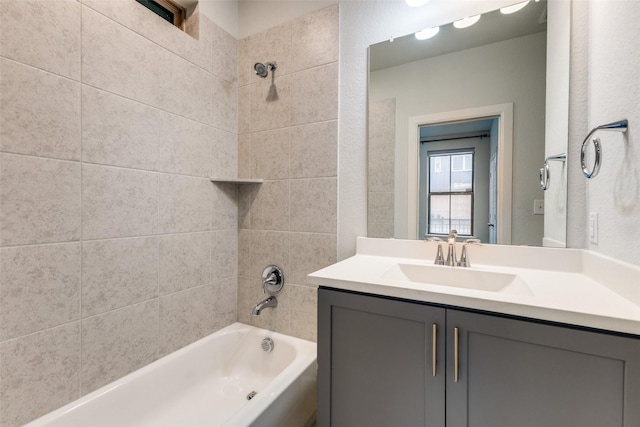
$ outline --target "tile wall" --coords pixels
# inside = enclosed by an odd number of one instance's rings
[[[306,274],[335,262],[337,250],[337,182],[339,17],[338,6],[334,5],[238,41],[238,111],[239,133],[238,169],[240,177],[265,179],[262,185],[244,185],[239,189],[238,280],[238,320],[310,340],[316,340],[316,288],[307,282]],[[268,264],[276,264],[284,269],[286,285],[279,295],[277,309],[265,309],[259,317],[250,317],[251,308],[266,296],[261,292],[261,273]],[[258,78],[252,70],[255,62],[275,62],[278,68],[265,79]]]
[[[368,230],[367,234],[369,237],[390,238],[394,237],[395,157],[395,134],[396,98],[369,101],[369,112],[368,167]]]
[[[237,41],[205,17],[200,17],[199,40],[189,37],[132,0],[3,0],[0,9],[0,427],[21,425],[236,320],[238,212],[236,187],[210,183],[208,176],[232,177],[237,175]],[[281,186],[264,186],[276,195]],[[307,90],[303,83],[290,90]],[[313,106],[307,106],[303,113],[314,113]]]

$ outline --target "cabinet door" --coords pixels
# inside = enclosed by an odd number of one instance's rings
[[[318,426],[347,427],[365,426],[369,427],[410,426],[443,427],[445,411],[444,392],[445,383],[444,354],[444,330],[445,310],[417,304],[323,289],[319,289],[318,305]],[[436,375],[433,376],[433,324],[437,327],[436,340]]]
[[[453,310],[447,310],[447,330],[448,350],[452,356],[455,352],[454,328],[458,328],[459,377],[457,383],[454,378],[455,358],[447,366],[447,423],[448,427],[640,427],[640,340],[610,335]]]

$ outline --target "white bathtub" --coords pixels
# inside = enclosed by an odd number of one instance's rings
[[[235,323],[169,355],[30,423],[29,427],[77,427],[151,426],[156,427],[235,426],[239,427],[254,426],[300,427],[310,425],[315,421],[316,359],[316,344],[243,324]],[[264,337],[270,337],[274,343],[273,352],[262,351],[261,344]],[[258,392],[250,401],[246,396],[253,391]]]

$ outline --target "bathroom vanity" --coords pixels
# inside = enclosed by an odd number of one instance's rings
[[[636,427],[640,422],[640,269],[578,250],[493,246],[469,247],[471,268],[433,266],[437,244],[404,240],[358,239],[357,255],[308,276],[318,286],[318,426],[443,426],[592,427],[613,426]]]

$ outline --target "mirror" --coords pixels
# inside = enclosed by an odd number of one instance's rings
[[[566,162],[549,162],[550,184],[546,192],[540,188],[539,171],[547,157],[566,152],[568,129],[569,18],[568,1],[531,1],[522,10],[508,15],[495,11],[483,14],[477,23],[465,29],[459,29],[450,24],[441,25],[438,33],[430,39],[419,40],[412,34],[370,46],[369,93],[368,212],[368,237],[422,238],[440,235],[448,228],[465,228],[467,237],[481,237],[484,242],[492,243],[562,247],[566,245]],[[434,188],[435,170],[450,173],[448,189]],[[474,176],[474,184],[455,182],[455,170]],[[458,191],[484,187],[482,194],[475,193],[465,199]],[[474,147],[460,140],[485,135]],[[442,170],[443,155],[452,155],[450,168]],[[487,155],[477,150],[484,146],[489,150]],[[453,164],[464,160],[464,166]]]

